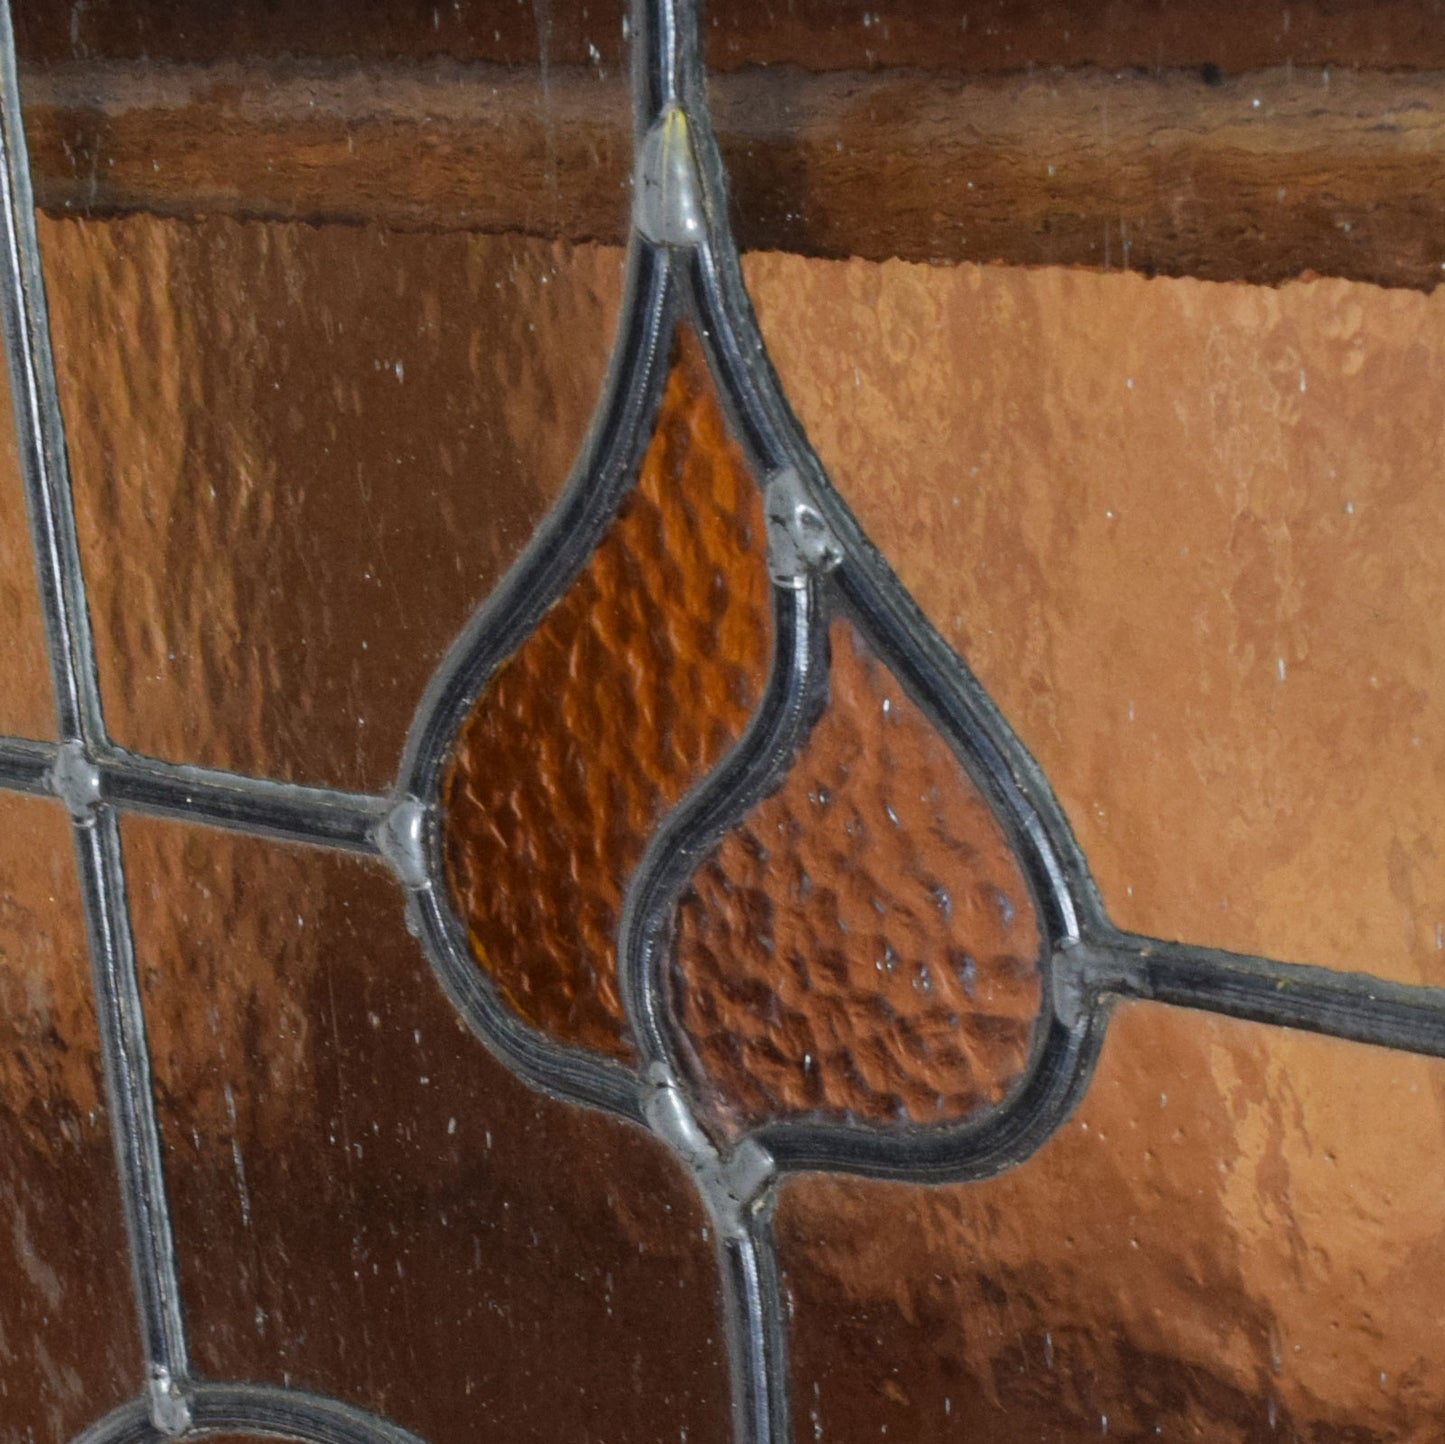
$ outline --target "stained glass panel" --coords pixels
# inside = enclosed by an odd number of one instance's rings
[[[761,497],[725,427],[696,342],[686,341],[675,366],[636,489],[577,579],[517,655],[502,665],[462,728],[445,788],[448,871],[455,900],[481,965],[519,1015],[558,1039],[610,1053],[630,1053],[619,997],[616,944],[625,888],[659,822],[737,741],[757,700],[768,654],[767,580]]]
[[[439,1444],[490,1434],[535,1441],[617,1435],[658,1444],[726,1438],[726,1393],[711,1247],[696,1196],[665,1154],[633,1128],[542,1099],[508,1076],[459,1024],[405,930],[396,883],[373,863],[151,822],[133,822],[125,834],[179,1255],[197,1367],[210,1377],[264,1380],[312,1389],[374,1411]]]
[[[18,802],[4,881],[1,1213],[20,1286],[0,1304],[0,1419],[90,1444],[283,1435],[306,1444],[438,1444],[477,1436],[783,1444],[798,1437],[1415,1438],[1434,1416],[1445,903],[1436,886],[1439,534],[1429,481],[1440,445],[1437,26],[1420,6],[1117,6],[839,7],[675,0],[518,6],[229,8],[27,6],[22,36],[38,235],[8,9],[0,4],[0,291],[58,729],[47,729],[23,564],[7,577],[15,735],[0,735],[0,785],[49,800]]]

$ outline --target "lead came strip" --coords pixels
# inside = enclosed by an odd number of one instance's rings
[[[185,1390],[189,1364],[151,1083],[149,1054],[130,933],[118,824],[114,811],[102,805],[94,752],[105,737],[71,502],[63,426],[57,396],[16,72],[12,22],[8,4],[0,8],[0,180],[7,265],[3,301],[5,331],[23,474],[41,589],[61,745],[50,770],[52,787],[71,812],[93,973],[108,1103],[147,1361],[150,1420],[164,1434],[182,1434],[191,1421]]]
[[[63,424],[57,396],[18,85],[9,0],[0,5],[0,222],[4,228],[6,270],[1,301],[22,468],[34,546],[61,742],[54,750],[17,739],[0,739],[3,782],[33,791],[41,781],[70,810],[92,968],[110,1124],[123,1202],[147,1370],[140,1400],[86,1432],[91,1440],[139,1440],[249,1427],[314,1444],[420,1444],[409,1435],[358,1410],[295,1392],[250,1385],[201,1385],[192,1380],[152,1087],[149,1049],[133,949],[117,811],[102,800],[102,766],[112,753],[103,722],[70,490]],[[140,794],[133,802],[157,811],[168,784],[188,771],[137,762],[124,770]],[[177,810],[198,819],[208,810],[194,796],[214,793],[217,777],[195,771],[193,796],[178,802]],[[276,808],[261,806],[246,817],[247,830],[269,832]],[[300,811],[330,817],[337,799],[329,796],[322,806],[302,798]],[[277,802],[276,784],[263,784],[251,791]],[[213,820],[234,818],[232,808],[212,806]],[[43,756],[48,762],[42,779],[32,770]]]

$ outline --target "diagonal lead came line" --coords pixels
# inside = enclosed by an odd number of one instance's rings
[[[82,739],[89,748],[101,744],[104,734],[93,644],[80,565],[63,424],[55,376],[27,150],[20,105],[9,0],[0,5],[0,143],[0,217],[4,244],[3,328],[17,432],[17,445],[29,512],[61,737]]]
[[[76,530],[36,229],[33,197],[18,86],[13,25],[8,0],[0,4],[0,230],[5,255],[0,304],[17,431],[17,441],[32,534],[61,742],[49,772],[51,787],[70,808],[89,944],[111,1127],[121,1188],[146,1362],[151,1423],[164,1434],[184,1433],[191,1419],[183,1388],[188,1371],[187,1348],[151,1080],[150,1060],[129,921],[117,814],[102,802],[98,758],[107,750]]]

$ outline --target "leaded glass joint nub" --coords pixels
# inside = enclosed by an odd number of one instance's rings
[[[778,585],[797,589],[805,585],[809,577],[834,570],[843,560],[842,548],[795,467],[786,466],[773,473],[765,489],[764,506],[768,537],[768,564],[772,580]]]
[[[74,819],[82,822],[90,820],[94,809],[101,801],[102,787],[100,770],[88,755],[83,743],[78,740],[64,742],[57,750],[49,774],[49,782],[52,792],[64,805]]]
[[[429,874],[425,852],[427,808],[416,797],[404,796],[396,801],[376,828],[376,843],[379,851],[408,891],[415,891],[426,886]]]
[[[656,245],[674,248],[698,247],[707,237],[703,194],[687,115],[679,106],[669,106],[649,129],[640,149],[634,183],[634,223],[640,236]]]
[[[178,1437],[188,1432],[192,1426],[193,1418],[189,1400],[180,1383],[165,1366],[153,1366],[148,1381],[147,1394],[148,1416],[154,1428],[167,1437]]]
[[[643,1110],[648,1125],[659,1139],[666,1143],[692,1173],[718,1233],[724,1239],[745,1237],[749,1214],[760,1204],[775,1176],[775,1163],[768,1151],[754,1139],[744,1139],[727,1154],[720,1153],[697,1122],[679,1084],[666,1065],[658,1062],[648,1070]]]
[[[1077,1025],[1091,1004],[1098,990],[1090,966],[1094,959],[1093,953],[1082,944],[1066,944],[1055,949],[1050,970],[1053,1011],[1059,1022],[1065,1027],[1071,1029]]]

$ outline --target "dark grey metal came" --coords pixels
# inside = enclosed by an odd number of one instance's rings
[[[420,1444],[408,1431],[347,1404],[259,1382],[206,1382],[191,1371],[131,932],[118,816],[125,811],[385,857],[405,890],[411,923],[447,996],[483,1043],[529,1085],[574,1104],[603,1109],[653,1132],[690,1170],[716,1229],[737,1444],[782,1444],[791,1438],[785,1312],[770,1224],[779,1181],[793,1170],[828,1170],[926,1183],[984,1178],[1021,1163],[1060,1126],[1083,1094],[1115,1000],[1146,999],[1445,1058],[1445,992],[1138,937],[1113,927],[1048,782],[967,668],[931,627],[839,498],[788,406],[754,322],[727,216],[725,175],[710,121],[692,0],[633,0],[635,167],[627,288],[608,381],[568,488],[517,564],[474,616],[422,697],[390,797],[357,795],[161,762],[116,747],[105,729],[54,374],[8,3],[0,6],[0,222],[4,229],[3,324],[61,741],[0,737],[0,788],[58,799],[72,817],[117,1163],[148,1369],[135,1401],[93,1424],[79,1444],[117,1444],[242,1430],[314,1444]],[[1025,1077],[995,1109],[957,1124],[897,1127],[779,1120],[722,1151],[697,1120],[663,994],[669,921],[687,880],[725,832],[776,785],[819,714],[826,692],[828,623],[847,616],[953,748],[997,813],[1025,870],[1046,933],[1047,1012]],[[733,432],[763,487],[773,591],[774,654],[760,706],[740,744],[663,823],[629,884],[618,945],[623,1005],[640,1057],[635,1069],[547,1039],[510,1012],[475,962],[445,889],[438,803],[442,776],[458,729],[496,669],[518,649],[584,566],[631,489],[656,418],[675,334],[686,321],[701,339]]]

